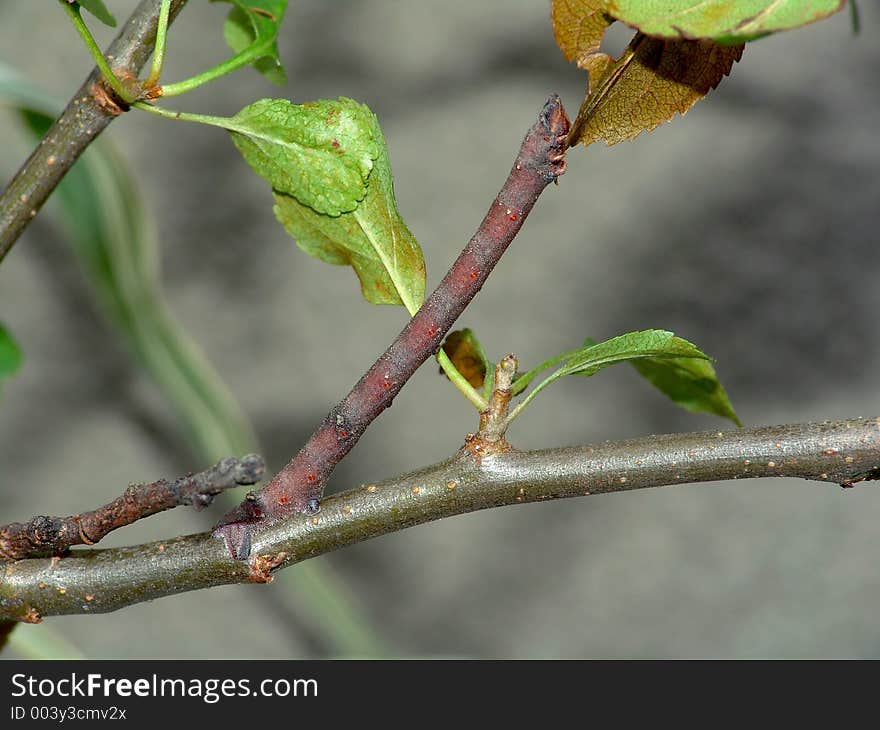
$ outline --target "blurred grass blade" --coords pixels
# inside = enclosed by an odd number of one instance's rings
[[[190,438],[200,461],[207,464],[225,456],[259,451],[251,425],[226,386],[166,306],[159,280],[159,250],[155,228],[144,208],[135,181],[121,159],[104,140],[93,143],[57,189],[55,196],[60,203],[60,218],[107,315],[128,344],[133,354],[160,388]],[[349,599],[332,587],[332,579],[314,565],[297,574],[308,577],[304,585],[292,585],[297,594],[308,593],[310,619],[338,655],[358,655],[367,653],[365,647],[375,647],[377,640]],[[13,71],[0,63],[0,101],[20,109],[29,129],[36,135],[43,135],[60,105],[27,84]],[[224,495],[230,509],[237,501],[235,495]]]
[[[6,378],[16,373],[21,366],[23,356],[19,346],[7,328],[0,321],[0,383]]]
[[[362,615],[350,608],[355,601],[346,585],[324,564],[319,564],[313,561],[304,561],[293,568],[277,575],[276,582],[281,579],[295,591],[297,603],[304,607],[323,636],[332,638],[334,645],[331,652],[334,658],[388,658],[388,649],[377,634],[370,627]]]
[[[10,634],[7,646],[19,657],[23,659],[85,659],[84,653],[63,635],[52,627],[45,625],[34,626],[20,625]]]

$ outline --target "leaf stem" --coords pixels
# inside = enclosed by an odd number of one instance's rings
[[[505,424],[505,430],[528,405],[535,396],[546,386],[560,377],[564,371],[560,369],[553,373],[535,387],[508,415]]]
[[[142,101],[138,101],[131,104],[132,108],[136,108],[165,118],[209,125],[219,127],[224,129],[236,131],[236,127],[230,118],[198,114],[172,110]]]
[[[7,255],[26,228],[37,215],[47,199],[90,143],[117,117],[102,104],[94,88],[102,70],[95,69],[73,95],[63,111],[0,195],[0,262]],[[154,0],[141,0],[108,49],[108,56],[113,58],[116,66],[135,76],[150,57],[159,11],[158,3]],[[173,20],[186,4],[187,0],[172,0],[169,22]]]
[[[437,352],[437,359],[441,367],[449,379],[455,386],[478,411],[482,411],[486,409],[487,405],[487,401],[466,379],[459,371],[442,348]]]
[[[102,51],[81,16],[80,7],[76,2],[72,4],[64,0],[58,0],[65,9],[71,21],[85,43],[94,59],[97,66],[106,81],[119,98],[129,104],[135,98],[123,84],[110,67]]]
[[[144,87],[148,89],[153,88],[158,83],[163,67],[166,48],[167,34],[170,12],[171,0],[162,0],[157,28],[157,32],[153,57],[149,74],[144,83]]]
[[[511,390],[513,397],[524,391],[532,380],[541,372],[552,366],[569,358],[582,348],[577,348],[562,353],[545,361],[518,377],[514,382]]]
[[[251,63],[262,55],[262,48],[254,45],[215,66],[189,78],[162,87],[162,96],[167,97],[180,95],[228,74]]]

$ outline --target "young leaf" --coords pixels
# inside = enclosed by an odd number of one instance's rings
[[[693,357],[681,358],[649,358],[630,360],[630,363],[636,371],[676,403],[693,412],[708,412],[734,421],[739,426],[743,426],[731,405],[728,395],[718,379],[711,361]],[[584,343],[585,347],[597,344],[595,340],[587,338]]]
[[[678,113],[683,114],[697,101],[718,85],[742,54],[743,46],[723,46],[708,40],[666,40],[650,38],[639,32],[617,60],[598,50],[603,36],[614,20],[612,16],[613,1],[607,0],[553,0],[553,25],[557,42],[565,55],[589,72],[588,91],[570,132],[570,144],[582,143],[587,145],[599,139],[610,145],[636,136],[643,131],[649,131]]]
[[[370,139],[374,141],[377,152],[364,197],[355,210],[336,216],[324,215],[290,195],[275,190],[275,215],[303,251],[332,264],[352,266],[360,280],[364,298],[374,304],[403,304],[412,315],[424,300],[426,274],[421,249],[398,212],[393,186],[392,175],[384,138],[375,115],[367,110],[370,120]]]
[[[369,108],[353,100],[341,97],[337,100],[321,100],[298,105],[284,99],[262,99],[246,107],[230,119],[227,126],[236,146],[256,173],[268,181],[277,192],[291,196],[317,213],[335,216],[355,210],[366,194],[367,181],[379,152],[380,146],[373,133],[375,118]]]
[[[609,14],[648,35],[671,39],[708,39],[723,43],[741,43],[773,33],[792,29],[817,21],[837,12],[845,6],[845,0],[738,0],[734,2],[723,0],[610,0],[607,4]]]
[[[231,2],[234,6],[230,11],[224,26],[224,36],[228,45],[239,55],[246,54],[251,57],[250,63],[261,73],[274,83],[282,86],[286,81],[286,73],[278,54],[277,43],[277,36],[286,8],[287,0],[211,0],[215,2]]]
[[[647,380],[676,403],[690,411],[711,413],[731,420],[739,426],[743,426],[735,411],[724,388],[720,382],[710,361],[694,358],[648,358],[631,361],[631,365]]]
[[[113,15],[107,8],[102,0],[79,0],[77,4],[82,8],[86,10],[103,23],[111,27],[115,27],[117,23]]]
[[[553,376],[559,377],[569,375],[591,376],[600,370],[616,363],[644,358],[696,358],[708,360],[708,356],[691,343],[666,330],[647,330],[627,333],[596,344],[589,345],[575,352]]]
[[[693,344],[665,330],[647,330],[627,333],[599,343],[588,339],[582,348],[565,354],[565,363],[537,386],[511,414],[511,420],[519,414],[537,393],[550,383],[566,375],[590,376],[604,368],[620,362],[630,362],[646,378],[674,401],[691,411],[705,411],[728,418],[741,425],[722,386],[718,381],[708,356]],[[557,359],[555,358],[540,366],[536,371]],[[530,371],[529,380],[536,374]]]
[[[12,375],[18,370],[21,365],[23,358],[21,351],[19,347],[9,331],[0,322],[0,381]]]
[[[482,388],[491,365],[481,344],[471,329],[467,328],[450,332],[443,343],[442,348],[456,368],[472,387],[478,389]]]

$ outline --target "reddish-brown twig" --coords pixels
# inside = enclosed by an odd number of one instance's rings
[[[181,505],[191,505],[199,511],[210,504],[215,496],[226,489],[258,482],[265,471],[265,464],[262,457],[252,454],[239,459],[231,457],[224,459],[205,471],[181,477],[171,482],[163,479],[152,483],[132,485],[117,499],[95,510],[67,517],[36,516],[26,523],[13,523],[0,527],[0,562],[11,562],[27,558],[61,556],[73,545],[95,544],[113,530],[125,526],[150,515]]]
[[[445,335],[482,286],[491,271],[516,235],[543,189],[561,175],[565,170],[564,151],[569,122],[559,97],[554,95],[546,103],[538,119],[528,131],[508,177],[480,226],[442,281],[394,341],[341,402],[332,409],[300,451],[261,491],[249,494],[247,499],[222,518],[214,532],[224,537],[233,556],[241,560],[249,555],[252,529],[258,522],[273,521],[297,511],[316,510],[328,478],[338,462],[351,450],[371,422],[386,408],[418,367],[439,349]]]

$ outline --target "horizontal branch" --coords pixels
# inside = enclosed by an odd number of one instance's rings
[[[880,478],[880,418],[656,436],[601,444],[536,451],[507,451],[476,459],[464,448],[452,459],[400,477],[341,493],[325,500],[318,514],[293,516],[256,533],[249,562],[232,559],[222,539],[205,533],[126,548],[79,550],[60,560],[32,559],[4,565],[0,579],[0,620],[39,621],[42,616],[106,612],[171,594],[225,584],[270,581],[272,571],[359,542],[433,520],[487,508],[668,485],[758,477],[795,477],[849,486],[861,481]]]
[[[256,484],[265,472],[265,463],[260,455],[250,454],[241,459],[227,457],[208,469],[201,472],[184,476],[170,482],[164,479],[150,483],[131,485],[120,497],[95,510],[67,517],[36,516],[26,523],[16,523],[0,526],[0,562],[12,562],[28,558],[62,556],[71,546],[96,544],[112,531],[154,514],[180,506],[192,505],[197,511],[209,506],[221,491],[239,486]]]
[[[0,196],[0,260],[2,260],[60,182],[82,153],[122,110],[107,86],[101,82],[100,72],[96,67],[72,98],[64,110]],[[161,4],[160,0],[142,0],[107,51],[106,56],[119,77],[135,77],[152,52]],[[172,0],[170,16],[171,22],[188,0]]]

